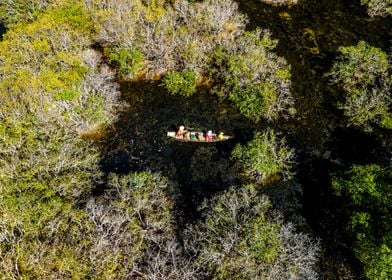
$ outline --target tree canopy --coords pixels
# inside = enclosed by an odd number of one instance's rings
[[[344,197],[349,203],[350,209],[349,222],[347,229],[355,237],[355,252],[359,259],[364,263],[366,276],[370,279],[389,279],[392,275],[392,229],[391,225],[392,217],[391,199],[392,173],[391,166],[383,168],[377,165],[354,165],[347,171],[342,174],[335,174],[332,180],[332,184],[338,195]]]
[[[243,146],[239,144],[235,147],[232,153],[233,159],[238,161],[250,174],[255,173],[256,177],[260,175],[261,179],[265,179],[269,176],[279,173],[286,179],[290,179],[292,176],[292,169],[294,161],[294,151],[287,146],[285,139],[279,139],[273,130],[268,130],[263,133],[256,133],[253,140],[249,141],[246,145]]]
[[[370,123],[377,123],[387,128],[391,128],[392,120],[390,108],[392,103],[391,94],[392,81],[391,77],[392,73],[392,69],[388,59],[388,55],[380,49],[373,47],[363,41],[354,46],[344,47],[339,48],[340,54],[337,60],[334,64],[329,74],[332,81],[342,87],[345,92],[345,101],[338,106],[343,109],[345,114],[348,118],[350,124],[369,128]]]
[[[390,0],[361,0],[361,3],[367,6],[369,15],[374,16],[383,16],[392,15],[392,1]]]
[[[202,221],[187,230],[186,248],[197,255],[196,264],[203,268],[205,275],[214,279],[278,279],[294,277],[308,279],[317,278],[317,272],[315,266],[319,249],[317,242],[308,235],[304,234],[297,234],[292,224],[285,224],[278,219],[268,216],[271,205],[267,197],[258,195],[258,189],[253,185],[247,185],[239,187],[232,188],[211,200],[203,203],[204,213]],[[299,245],[295,248],[291,246],[292,241]]]

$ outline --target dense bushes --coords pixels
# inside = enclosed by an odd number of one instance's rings
[[[392,124],[390,107],[392,103],[390,93],[392,84],[391,73],[392,69],[389,63],[387,54],[377,48],[373,47],[362,41],[355,46],[343,47],[339,48],[340,54],[338,60],[335,62],[329,74],[333,83],[338,84],[345,92],[345,101],[338,106],[343,109],[345,115],[349,118],[349,124],[363,127],[370,130],[370,123],[377,123],[390,129]]]
[[[392,275],[392,228],[391,224],[392,218],[391,214],[392,210],[391,205],[392,167],[383,168],[377,165],[354,165],[347,171],[341,174],[335,174],[332,180],[332,184],[337,194],[345,200],[349,208],[349,220],[347,229],[352,235],[355,241],[354,251],[359,260],[364,264],[366,276],[370,279],[389,279]]]
[[[38,15],[48,7],[51,1],[47,0],[3,0],[0,4],[0,21],[6,24],[13,24],[22,21],[31,21],[35,19]]]
[[[293,99],[290,93],[290,69],[287,65],[284,59],[278,57],[270,51],[276,46],[276,41],[272,40],[268,32],[261,32],[259,29],[252,32],[245,32],[236,42],[225,49],[219,48],[214,54],[215,67],[211,71],[211,78],[224,82],[216,87],[215,90],[222,94],[227,94],[234,103],[244,115],[256,121],[260,121],[263,118],[270,120],[275,119],[281,114],[287,115],[293,103]]]
[[[41,279],[48,278],[83,278],[90,273],[84,249],[92,241],[85,238],[92,226],[85,212],[74,206],[88,195],[101,175],[98,165],[99,155],[96,147],[80,138],[79,133],[115,119],[113,109],[116,104],[117,86],[113,82],[113,74],[107,66],[102,66],[100,55],[89,48],[94,35],[91,21],[82,4],[75,1],[63,3],[59,1],[58,6],[50,7],[33,22],[29,23],[20,22],[15,24],[0,43],[0,196],[1,228],[0,249],[0,277],[10,279],[21,277]]]
[[[232,152],[232,156],[239,164],[243,166],[246,172],[263,180],[272,175],[279,173],[286,179],[292,178],[292,166],[294,162],[294,151],[287,146],[284,139],[279,139],[273,130],[268,130],[263,133],[256,133],[253,140],[252,140],[243,146],[238,144]]]
[[[361,4],[367,5],[369,15],[374,16],[385,16],[392,15],[392,1],[390,0],[361,0]]]
[[[136,74],[140,72],[143,68],[144,60],[143,54],[137,50],[121,48],[105,48],[104,51],[105,55],[108,57],[109,61],[113,62],[121,75],[132,78]]]
[[[169,93],[174,94],[178,94],[182,96],[188,97],[196,92],[196,81],[197,75],[194,71],[186,70],[180,73],[175,71],[168,72],[165,76],[162,82],[163,86],[166,88]]]
[[[283,224],[280,220],[269,217],[270,201],[264,196],[259,196],[256,188],[253,184],[236,188],[231,188],[205,203],[202,208],[203,217],[199,223],[187,229],[185,237],[187,250],[197,257],[195,265],[201,270],[205,277],[215,279],[317,279],[316,263],[319,250],[317,242],[305,234],[297,233],[291,224]],[[293,246],[294,242],[298,246]]]
[[[184,256],[179,243],[175,234],[173,211],[173,202],[170,197],[171,187],[166,180],[157,174],[143,172],[124,176],[110,174],[108,182],[108,188],[102,198],[91,198],[88,202],[86,208],[88,214],[94,225],[94,231],[90,238],[94,241],[89,252],[91,264],[92,276],[99,278],[117,278],[128,279],[132,278],[143,279],[193,279],[195,274],[188,264],[188,259]]]
[[[353,165],[350,170],[343,173],[338,173],[333,177],[332,184],[338,195],[342,197],[347,209],[348,222],[347,229],[354,241],[353,250],[357,258],[363,263],[365,275],[370,279],[388,279],[392,277],[391,239],[392,241],[390,196],[391,178],[391,167],[383,168],[377,165]],[[375,124],[388,129],[392,128],[391,96],[392,82],[392,70],[388,55],[380,49],[373,47],[366,42],[360,41],[357,45],[339,48],[340,53],[338,58],[334,63],[329,74],[332,82],[338,85],[345,95],[344,101],[338,104],[339,108],[343,109],[350,125],[354,125],[362,128],[369,133]],[[369,12],[373,15],[381,15],[385,13],[382,9],[386,8],[387,1],[361,1],[369,5]]]
[[[121,50],[130,49],[139,49],[145,58],[145,73],[147,78],[165,77],[162,84],[170,93],[189,96],[196,92],[196,79],[207,79],[213,86],[212,91],[229,97],[244,115],[257,122],[263,119],[272,120],[281,115],[287,116],[289,112],[293,113],[293,98],[290,92],[290,69],[285,60],[272,52],[276,44],[268,32],[258,30],[251,32],[245,32],[246,19],[239,12],[235,2],[224,0],[210,0],[194,3],[184,0],[174,1],[173,6],[165,5],[163,1],[153,1],[147,6],[141,1],[120,0],[115,3],[110,0],[107,5],[98,1],[93,3],[86,1],[88,8],[93,12],[96,25],[98,26],[98,39],[105,45],[118,45]],[[117,55],[115,59],[118,63],[120,72],[132,66],[131,62],[121,59]]]

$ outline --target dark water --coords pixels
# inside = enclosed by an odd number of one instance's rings
[[[229,135],[236,135],[238,140],[244,137],[249,137],[253,135],[245,135],[250,123],[244,118],[232,107],[225,102],[220,102],[218,98],[202,91],[190,98],[183,98],[176,96],[172,96],[163,90],[157,82],[140,81],[135,83],[122,83],[122,99],[128,106],[122,110],[119,118],[112,131],[104,151],[106,157],[103,163],[104,169],[108,171],[125,172],[149,169],[156,171],[164,171],[168,164],[172,164],[172,156],[178,155],[178,150],[189,151],[191,152],[201,146],[221,146],[223,143],[183,143],[169,140],[166,135],[167,131],[176,131],[180,125],[199,130],[208,130],[223,131]]]
[[[169,178],[177,187],[178,194],[176,196],[178,210],[184,214],[181,219],[195,218],[197,206],[207,197],[227,188],[234,182],[222,177],[230,166],[230,153],[236,143],[248,141],[253,135],[254,126],[243,117],[229,104],[201,89],[198,93],[190,98],[183,98],[176,96],[172,96],[163,90],[157,82],[140,81],[133,83],[123,83],[121,89],[123,102],[129,105],[121,111],[119,119],[115,124],[103,144],[103,159],[101,163],[103,171],[121,173],[149,170],[161,173]],[[217,143],[182,143],[166,137],[167,131],[176,131],[180,125],[197,130],[204,130],[223,131],[228,135],[234,135],[234,140]],[[216,153],[208,164],[222,165],[226,166],[214,178],[201,182],[192,180],[191,164],[194,153],[202,147],[215,149]],[[203,170],[204,160],[200,159],[200,168]]]

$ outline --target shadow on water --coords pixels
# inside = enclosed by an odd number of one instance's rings
[[[248,29],[252,30],[258,27],[270,30],[273,38],[278,39],[277,53],[287,59],[292,68],[292,91],[296,99],[297,119],[281,128],[297,151],[299,165],[298,176],[304,189],[303,204],[303,212],[314,232],[323,239],[331,257],[342,254],[349,258],[351,265],[358,275],[362,274],[360,269],[348,248],[349,240],[344,234],[345,222],[341,204],[333,194],[330,185],[330,173],[346,168],[352,164],[362,164],[373,163],[386,164],[391,155],[391,144],[388,144],[391,133],[377,129],[370,135],[352,128],[346,128],[345,118],[335,105],[343,95],[334,87],[328,84],[325,74],[330,68],[340,46],[354,45],[362,40],[387,52],[390,51],[392,35],[392,18],[371,18],[367,15],[365,7],[361,5],[359,0],[300,0],[296,5],[279,7],[266,4],[258,0],[236,0],[239,4],[240,10],[249,17]],[[328,275],[325,279],[335,279],[336,275]]]
[[[176,199],[179,210],[186,214],[186,218],[192,219],[196,212],[196,208],[204,199],[229,186],[222,183],[219,179],[215,181],[199,182],[192,180],[191,164],[193,154],[201,147],[214,147],[218,152],[216,156],[218,161],[229,161],[230,153],[234,145],[239,141],[244,141],[253,136],[253,128],[249,129],[249,123],[231,106],[227,102],[223,102],[203,89],[190,98],[169,95],[163,88],[159,86],[159,82],[142,80],[137,82],[121,83],[121,100],[127,105],[120,112],[118,120],[113,126],[102,146],[103,159],[101,163],[102,169],[106,174],[112,172],[125,174],[129,172],[149,170],[155,172],[159,172],[168,177],[179,189],[180,194]],[[223,131],[227,134],[236,136],[233,140],[219,143],[182,143],[166,137],[167,131],[176,131],[180,125],[199,130],[208,130]]]
[[[2,40],[3,36],[6,32],[7,31],[4,25],[4,23],[3,25],[0,21],[0,42]]]

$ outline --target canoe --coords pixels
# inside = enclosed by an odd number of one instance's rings
[[[197,131],[187,131],[184,133],[184,137],[176,137],[176,132],[167,132],[167,136],[170,138],[177,140],[175,141],[186,142],[219,142],[228,140],[234,137],[230,136],[224,134],[223,139],[219,139],[217,134],[213,133],[212,136],[212,140],[208,141],[206,139],[203,132]],[[194,134],[194,137],[191,137],[191,133]]]

